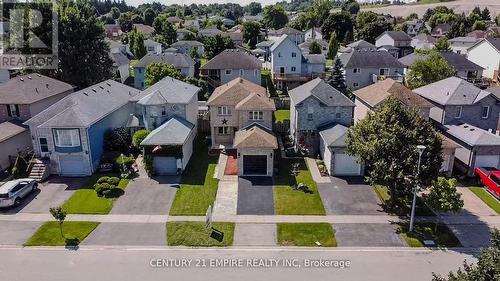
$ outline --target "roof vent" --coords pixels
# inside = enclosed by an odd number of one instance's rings
[[[38,93],[39,93],[38,88],[35,88],[35,92]]]
[[[31,80],[33,78],[31,76],[27,76],[27,78]]]
[[[476,129],[472,128],[471,127],[470,131],[474,131]]]
[[[37,73],[36,75],[39,77],[41,77],[41,75]]]
[[[20,81],[24,81],[24,77],[23,79],[21,76]]]
[[[46,88],[49,88],[49,84],[47,82],[46,84]]]
[[[467,125],[462,126],[465,128],[466,128],[470,127]]]
[[[96,93],[97,92],[95,88],[92,88],[92,91]]]
[[[89,95],[85,92],[82,93],[86,96],[87,96]]]

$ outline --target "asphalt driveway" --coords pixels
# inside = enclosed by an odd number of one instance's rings
[[[166,246],[166,228],[164,223],[101,223],[82,243],[82,245],[116,246]]]
[[[353,177],[341,178],[331,177],[332,183],[322,183],[318,184],[318,189],[324,205],[327,215],[365,215],[384,214],[379,204],[380,204],[379,200],[372,188],[367,184],[364,183],[362,177]]]
[[[19,246],[24,244],[36,231],[43,222],[18,221],[0,221],[0,245],[15,245]]]
[[[387,224],[377,223],[366,224],[334,224],[333,227],[335,231],[335,235],[339,248],[344,246],[349,247],[403,247],[407,246],[404,240],[396,231],[396,227],[388,223]]]
[[[124,193],[115,203],[113,208],[110,213],[113,214],[128,214],[151,215],[166,215],[168,214],[176,192],[179,186],[179,177],[158,177],[153,179],[145,178],[137,178],[130,181]]]
[[[238,194],[237,215],[274,215],[274,204],[272,177],[240,177],[238,184]]]

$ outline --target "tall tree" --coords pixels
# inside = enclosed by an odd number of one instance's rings
[[[145,38],[143,33],[138,31],[135,27],[134,27],[132,31],[129,34],[129,48],[132,53],[135,57],[136,59],[140,59],[146,55],[147,51],[145,46],[144,43]]]
[[[116,19],[114,20],[118,19],[121,13],[119,9],[116,7],[112,7],[110,12],[113,19]]]
[[[434,45],[433,49],[442,52],[446,52],[451,51],[451,48],[447,38],[445,37],[440,37],[442,38],[438,39]]]
[[[245,9],[250,15],[254,16],[262,12],[262,7],[261,3],[255,2],[250,2],[245,8]]]
[[[491,20],[491,15],[489,10],[486,6],[481,13],[482,20],[489,21],[487,20]]]
[[[410,88],[413,89],[427,85],[452,76],[455,74],[455,70],[450,66],[440,53],[436,52],[432,52],[427,59],[417,60],[411,67],[408,73],[407,78],[407,83]]]
[[[344,1],[341,7],[342,11],[344,11],[354,15],[358,13],[360,9],[360,7],[359,3],[355,0],[346,0],[348,1]]]
[[[315,40],[314,40],[310,43],[309,48],[309,54],[321,54],[322,52],[322,46]]]
[[[168,16],[165,14],[161,14],[156,17],[153,22],[154,34],[158,36],[162,36],[157,40],[159,40],[163,42],[168,46],[175,42],[177,38],[177,34],[175,29],[173,25],[169,22],[168,21]]]
[[[361,12],[356,16],[357,38],[359,40],[364,40],[375,44],[375,39],[381,34],[386,31],[392,29],[392,25],[386,21],[384,17],[371,11]]]
[[[264,7],[263,16],[263,22],[266,27],[274,29],[279,29],[285,26],[288,22],[288,17],[283,6],[284,5],[276,4],[274,5],[269,5]]]
[[[339,48],[339,43],[337,39],[337,35],[334,31],[330,37],[328,48],[328,52],[327,55],[328,59],[334,59],[336,56],[338,52]]]
[[[355,156],[359,161],[367,166],[368,174],[367,179],[372,185],[377,184],[386,186],[390,189],[391,204],[396,205],[405,205],[409,201],[412,189],[404,178],[415,174],[416,179],[424,189],[438,176],[442,161],[441,150],[441,139],[431,123],[422,118],[418,110],[414,108],[409,108],[397,99],[393,97],[388,97],[375,112],[368,113],[367,117],[359,121],[349,129],[346,141],[348,154]],[[426,146],[422,156],[420,171],[417,177],[417,166],[419,155],[415,145],[422,145]]]
[[[147,87],[154,85],[156,83],[165,77],[173,77],[171,78],[182,80],[183,77],[180,71],[176,69],[173,65],[169,64],[161,63],[154,63],[146,66],[145,80]]]
[[[203,40],[206,58],[210,59],[214,57],[226,49],[230,49],[234,48],[234,42],[228,37],[218,35],[214,36],[206,37]]]
[[[328,81],[329,84],[336,89],[346,95],[347,95],[348,91],[344,74],[342,62],[341,63],[340,59],[336,59],[335,62],[330,79]]]
[[[459,212],[463,208],[464,202],[461,198],[461,194],[457,192],[456,186],[457,184],[457,180],[453,178],[449,179],[442,177],[438,177],[437,180],[433,181],[429,192],[423,195],[425,202],[431,209],[440,214],[442,213],[455,212],[453,213]],[[439,223],[440,222],[436,221],[434,231],[436,232]]]
[[[144,24],[151,26],[153,25],[154,20],[156,16],[156,14],[154,10],[150,8],[149,8],[145,10],[143,14],[144,20]]]
[[[252,21],[248,21],[243,24],[243,39],[249,44],[250,48],[251,49],[255,49],[255,45],[257,44],[259,35],[260,33],[260,24],[257,22]]]
[[[330,39],[330,35],[335,31],[337,34],[338,40],[343,42],[346,37],[346,32],[353,32],[354,24],[349,13],[343,12],[338,13],[334,13],[330,14],[321,27],[321,31],[325,39],[328,40]]]
[[[122,13],[117,20],[123,32],[127,32],[131,31],[133,26],[130,15],[126,13]]]

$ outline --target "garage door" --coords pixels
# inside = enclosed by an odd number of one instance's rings
[[[155,170],[155,174],[158,175],[173,175],[177,173],[177,159],[174,157],[154,157],[153,164],[153,166]]]
[[[347,154],[335,154],[334,175],[340,175],[338,176],[346,175],[344,176],[351,175],[361,175],[361,165],[356,162],[354,157],[351,156]]]
[[[90,169],[88,165],[84,160],[84,156],[80,155],[67,155],[63,156],[59,156],[60,170],[60,176],[86,176],[91,174]]]
[[[490,167],[499,168],[499,160],[500,156],[495,155],[493,156],[488,155],[488,156],[482,155],[484,156],[478,155],[480,156],[476,156],[475,165],[475,167]]]
[[[243,158],[243,174],[248,175],[266,175],[267,173],[267,155],[244,155]]]

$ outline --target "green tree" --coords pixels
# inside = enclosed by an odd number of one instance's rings
[[[194,47],[191,49],[190,56],[193,60],[198,61],[200,59],[200,55],[198,51],[198,47]]]
[[[477,21],[473,24],[472,29],[473,30],[483,30],[483,31],[487,29],[486,23],[485,22],[481,20],[482,21]]]
[[[500,26],[500,14],[498,14],[495,19],[495,24],[496,22],[497,26]]]
[[[205,50],[205,54],[208,59],[210,59],[214,57],[226,49],[230,49],[234,48],[234,42],[228,37],[217,35],[215,36],[205,37],[203,41]]]
[[[452,76],[457,72],[450,66],[440,53],[436,52],[432,52],[427,59],[417,60],[411,67],[408,73],[407,78],[407,83],[410,88],[413,89],[427,85]]]
[[[120,10],[116,7],[112,7],[110,13],[111,13],[111,17],[116,20],[117,19],[119,18],[121,14]]]
[[[144,19],[144,24],[151,26],[153,25],[154,20],[156,16],[156,14],[154,10],[150,8],[148,8],[144,11],[143,15]]]
[[[343,67],[342,63],[340,59],[336,59],[335,62],[330,79],[328,81],[329,84],[336,89],[349,97],[347,94],[348,93],[348,89],[347,89],[345,77],[343,71]]]
[[[357,38],[359,40],[364,40],[369,42],[374,43],[376,38],[381,34],[386,31],[392,29],[392,25],[386,22],[384,17],[371,11],[361,12],[356,16]]]
[[[430,208],[439,213],[458,212],[463,208],[464,203],[461,198],[461,194],[457,192],[456,186],[457,184],[457,180],[453,178],[449,179],[442,177],[438,177],[437,180],[433,181],[429,192],[423,195],[423,197],[426,203]],[[434,232],[436,232],[439,223],[436,220]]]
[[[405,205],[410,201],[411,189],[404,177],[416,174],[419,153],[416,148],[416,144],[427,146],[422,156],[420,172],[416,179],[424,189],[437,177],[442,163],[441,150],[441,139],[431,123],[422,118],[418,110],[414,108],[409,108],[397,99],[393,97],[388,97],[375,112],[368,113],[367,117],[357,122],[349,129],[346,141],[348,154],[355,156],[359,162],[363,163],[367,166],[368,174],[367,179],[371,185],[380,185],[387,186],[390,192],[392,206]]]
[[[254,16],[262,12],[262,7],[261,3],[255,2],[250,2],[245,8],[245,9],[250,15]]]
[[[132,140],[132,144],[135,148],[140,149],[141,149],[141,145],[140,145],[145,138],[149,135],[150,131],[146,129],[142,129],[137,131],[133,134]]]
[[[144,43],[145,38],[143,33],[138,31],[135,26],[128,36],[129,38],[129,48],[132,53],[135,57],[136,59],[140,59],[146,55],[147,51],[145,46]]]
[[[438,39],[434,45],[433,49],[442,52],[446,52],[451,51],[451,48],[447,38],[445,37],[440,37],[442,38]]]
[[[173,25],[169,22],[168,21],[168,16],[165,14],[161,14],[156,17],[153,22],[154,34],[162,37],[159,40],[163,42],[168,46],[175,42],[177,38],[177,34],[175,29]]]
[[[321,54],[322,52],[322,48],[320,44],[315,40],[314,40],[310,43],[309,48],[309,53],[312,54]]]
[[[131,31],[133,26],[130,15],[126,13],[124,13],[119,16],[118,20],[117,20],[123,32],[127,32]]]
[[[248,21],[243,24],[243,39],[249,44],[250,48],[251,49],[255,49],[255,45],[257,44],[259,35],[260,33],[260,25],[258,22]]]
[[[131,16],[131,22],[134,24],[142,24],[144,21],[142,17],[142,16],[135,14]]]
[[[456,20],[456,15],[452,13],[434,13],[429,20],[429,25],[433,28],[439,24],[449,24],[454,23],[452,22]]]
[[[481,13],[482,20],[487,21],[491,20],[491,14],[488,8],[486,6]]]
[[[263,16],[263,22],[266,27],[274,29],[279,29],[285,26],[288,22],[288,16],[287,16],[284,8],[283,5],[277,4],[275,5],[269,5],[264,7]]]
[[[358,2],[354,0],[346,0],[348,1],[344,1],[341,7],[342,11],[344,11],[354,15],[359,13],[360,7],[360,6]]]
[[[339,48],[339,43],[337,39],[337,35],[334,31],[330,37],[328,48],[328,52],[327,55],[328,59],[334,59],[336,56],[338,52]]]
[[[58,221],[59,221],[60,233],[62,238],[66,238],[64,236],[62,225],[63,227],[63,221],[64,223],[67,214],[66,211],[63,210],[62,207],[53,207],[49,209],[49,210],[52,216]]]
[[[338,13],[334,13],[330,14],[321,27],[321,31],[325,40],[329,40],[331,34],[335,31],[339,41],[343,42],[346,37],[346,33],[349,32],[353,33],[354,24],[349,13],[343,12]]]
[[[169,64],[161,63],[154,63],[146,66],[145,80],[147,87],[148,87],[153,85],[165,77],[171,77],[182,81],[183,77],[180,71],[176,69],[173,65]]]

